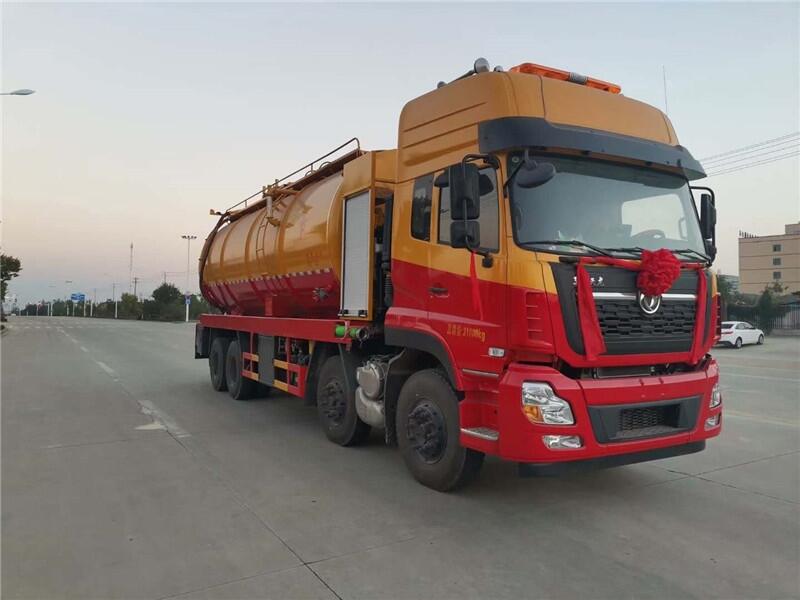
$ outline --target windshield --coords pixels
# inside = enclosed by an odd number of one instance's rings
[[[557,172],[554,178],[539,187],[525,189],[513,182],[511,193],[511,202],[514,237],[517,243],[523,246],[545,241],[543,249],[569,253],[593,253],[589,246],[622,252],[637,252],[640,248],[653,250],[664,248],[705,253],[697,218],[687,181],[678,176],[641,168],[579,158],[551,157],[537,157],[537,161],[552,162]],[[521,154],[510,156],[510,173],[514,170],[522,159]],[[586,244],[554,244],[559,240],[579,242]]]

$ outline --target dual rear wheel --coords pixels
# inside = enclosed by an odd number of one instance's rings
[[[237,339],[226,337],[216,337],[212,342],[209,352],[209,369],[212,386],[217,391],[227,391],[231,397],[237,400],[248,400],[268,389],[266,386],[246,377],[242,373],[243,364],[242,359],[242,349]]]

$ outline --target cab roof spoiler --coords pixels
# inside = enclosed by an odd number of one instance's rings
[[[621,158],[643,162],[645,166],[657,166],[679,171],[690,181],[705,178],[706,174],[702,166],[686,148],[600,130],[564,125],[557,125],[539,117],[505,117],[478,123],[479,151],[486,154],[520,148],[530,148],[546,152],[564,150],[577,151],[586,156],[602,156],[610,159]]]

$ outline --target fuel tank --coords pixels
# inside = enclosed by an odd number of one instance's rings
[[[300,191],[281,196],[269,206],[267,201],[234,214],[208,237],[200,261],[200,284],[203,295],[213,305],[228,314],[263,316],[336,318],[339,308],[340,272],[342,245],[341,224],[343,172],[339,171],[305,186]]]

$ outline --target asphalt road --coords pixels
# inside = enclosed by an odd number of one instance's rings
[[[769,338],[764,346],[715,351],[722,366],[725,412],[723,433],[701,454],[557,479],[518,479],[514,464],[488,459],[478,483],[456,494],[440,494],[422,487],[408,475],[397,452],[377,440],[365,447],[348,449],[329,444],[317,426],[315,410],[284,394],[249,402],[236,402],[209,387],[206,362],[192,359],[193,326],[63,318],[14,318],[2,338],[2,598],[502,598],[710,598],[783,598],[800,596],[800,338]]]

